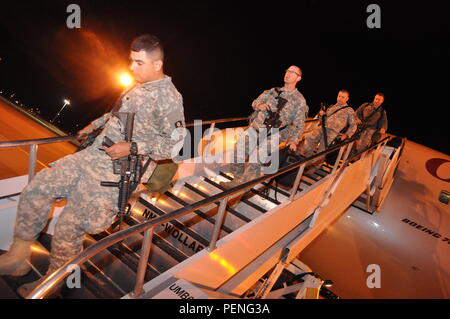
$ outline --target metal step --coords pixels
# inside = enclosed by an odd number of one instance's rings
[[[330,171],[327,171],[323,169],[323,167],[320,168],[320,169],[315,172],[315,174],[321,176],[319,177],[323,178],[329,175],[330,173]]]
[[[313,181],[313,183],[314,183],[320,180],[320,178],[313,174],[312,175],[310,174],[305,174],[304,172],[303,177],[307,177],[309,179]]]
[[[211,238],[213,231],[215,221],[214,217],[215,211],[212,210],[217,206],[212,204],[200,210],[196,210],[192,213],[178,218],[178,220],[205,238]],[[150,203],[166,213],[171,212],[187,205],[187,203],[170,192],[166,192],[157,200]],[[230,233],[235,229],[226,220],[223,226],[222,224],[220,238]]]
[[[277,190],[276,190],[276,186],[272,185],[275,183],[270,183],[264,182],[262,184],[267,187],[268,187],[275,192],[275,189],[276,191],[276,192],[288,198],[289,198],[290,194],[285,190],[280,188],[279,186]],[[300,190],[301,192],[301,189]]]
[[[136,238],[129,238],[125,240],[110,247],[109,250],[114,256],[122,261],[127,267],[131,269],[134,274],[136,274],[138,266],[139,254],[134,251],[139,249],[138,247],[134,250],[130,247],[135,243],[133,241],[139,242],[135,246],[141,245],[142,240],[143,236],[136,236]],[[160,274],[160,272],[154,268],[151,264],[147,263],[147,269],[145,275],[145,281],[151,280]],[[91,236],[97,241],[111,234],[110,230]],[[122,229],[126,228],[126,224],[122,224]]]
[[[183,256],[183,260],[188,257],[207,247],[209,245],[209,241],[200,233],[194,230],[183,222],[177,219],[157,227],[154,233],[164,240],[170,245],[179,251],[181,256]],[[152,204],[141,198],[138,200],[139,208],[138,213],[133,207],[132,214],[130,217],[133,224],[140,223],[165,215],[166,213],[160,210]],[[179,260],[177,256],[174,257]]]
[[[209,222],[210,224],[210,228],[211,232],[207,236],[209,239],[212,234],[212,232],[215,222],[214,216],[217,212],[217,206],[213,204],[209,206],[199,210],[195,210],[194,213],[203,218],[204,223]],[[233,220],[232,215],[226,218],[221,228],[221,230],[227,234],[231,233],[236,229],[244,224],[243,221],[239,220],[235,218]],[[188,205],[189,203],[182,199],[176,196],[169,191],[164,193],[170,198],[178,203],[182,207]]]
[[[316,181],[312,179],[307,177],[308,176],[303,175],[301,179],[301,181],[300,183],[306,190],[310,188],[310,186],[312,186]]]
[[[123,263],[121,259],[111,252],[114,247],[109,247],[109,248],[101,252],[89,260],[95,267],[101,270],[103,275],[110,279],[111,283],[122,293],[122,296],[131,292],[134,288],[134,282],[136,275],[127,265]],[[87,235],[84,243],[85,249],[98,241],[91,236]]]
[[[0,299],[19,299],[20,297],[18,295],[8,284],[1,276],[0,279]]]
[[[258,217],[262,214],[260,210],[255,209],[248,205],[242,202],[243,197],[239,196],[228,201],[227,209],[228,208],[238,213],[234,215],[246,222],[250,221]],[[216,194],[221,192],[221,189],[207,182],[202,180],[202,181],[197,183],[193,185],[195,187],[208,197]],[[244,218],[239,217],[243,216]]]
[[[262,184],[258,184],[251,188],[249,192],[245,193],[241,198],[241,202],[236,206],[236,210],[240,211],[245,215],[253,214],[252,219],[261,215],[261,213],[264,213],[278,206],[281,202],[275,199],[275,191],[268,187]],[[225,173],[220,171],[220,176],[228,180],[233,179]],[[216,187],[220,188],[221,190],[225,190],[221,185],[213,181]],[[288,197],[284,197],[284,200],[288,200]]]
[[[166,213],[147,201],[140,197],[139,202],[140,203],[147,208],[142,215],[136,214],[132,215],[140,221],[144,221],[144,218],[148,220],[161,216],[164,216]],[[185,233],[200,243],[204,246],[207,246],[210,242],[200,234],[193,230],[187,225],[183,222],[178,220],[179,219],[175,219],[170,222],[176,228]],[[167,227],[163,227],[166,229],[167,231]],[[147,209],[150,210],[151,211],[147,211]]]
[[[153,235],[152,242],[152,246],[150,256],[148,262],[160,273],[164,272],[177,264],[185,260],[188,256],[188,255],[179,250],[172,245],[166,238],[156,231],[155,231]],[[133,243],[129,243],[131,249],[136,252],[137,255],[141,255],[142,242],[143,238],[143,234],[138,235]],[[135,225],[140,222],[132,216],[129,216],[126,220],[127,225],[125,225],[124,229]]]
[[[226,232],[222,232],[224,236],[229,233],[235,230],[246,224],[247,222],[245,218],[243,219],[236,215],[232,213],[227,214],[225,221],[224,219],[222,230]],[[214,204],[210,204],[212,205],[199,209],[209,218],[206,220],[211,223],[211,233],[207,234],[207,238],[211,238],[212,234],[212,230],[214,226],[216,220],[216,216],[218,211],[218,206]],[[194,201],[189,199],[185,200],[179,197],[175,196],[169,192],[167,192],[169,196],[175,200],[181,205],[183,206],[197,202],[199,200],[203,200],[204,198],[197,194],[198,200]],[[186,187],[183,187],[182,193],[190,192],[191,193],[195,193]],[[207,221],[202,221],[204,223]]]
[[[23,298],[17,294],[17,289],[23,285],[41,279],[46,273],[48,268],[50,255],[49,252],[50,245],[47,246],[43,243],[50,243],[50,239],[46,238],[50,235],[42,234],[38,239],[38,240],[32,247],[32,251],[30,259],[31,270],[27,275],[19,277],[6,276],[2,276],[1,279],[2,284],[0,290],[0,294],[7,294],[11,297],[11,291],[15,294],[16,298]],[[97,297],[88,290],[83,285],[81,289],[75,289],[63,288],[61,294],[55,298],[65,298],[88,299],[95,298]],[[83,284],[88,281],[82,278],[81,281]]]
[[[155,233],[153,240],[153,244],[150,256],[147,265],[145,277],[147,280],[151,280],[163,272],[182,261],[187,257],[172,247],[167,248],[169,245],[159,236]],[[131,270],[132,274],[130,281],[133,289],[141,251],[143,237],[140,233],[136,235],[128,238],[110,247],[110,251],[118,258]],[[126,229],[138,223],[132,216],[126,216],[121,227],[122,230]],[[100,239],[110,234],[110,230],[96,235],[96,239]]]
[[[81,288],[77,288],[69,289],[68,287],[64,286],[60,294],[62,299],[78,299],[97,298],[116,299],[123,296],[122,291],[99,269],[90,261],[89,261],[81,265]],[[49,251],[51,248],[51,242],[52,236],[44,232],[39,238],[39,242]]]
[[[251,187],[250,192],[259,196],[260,196],[266,200],[273,203],[273,204],[278,205],[280,204],[280,202],[274,198],[272,198],[266,194],[265,194],[261,191]],[[221,176],[229,180],[232,180],[232,178],[225,173],[223,172],[219,172],[220,176]],[[263,187],[265,187],[264,184]]]
[[[267,212],[267,210],[250,201],[247,199],[243,199],[240,201],[255,209],[263,213]],[[213,181],[208,178],[203,179],[208,183],[223,191],[226,190],[226,189],[219,184],[214,181]]]
[[[227,204],[226,211],[234,215],[242,220],[247,223],[251,221],[252,220],[248,218],[234,209],[230,207]],[[209,195],[203,192],[197,188],[187,183],[185,183],[185,187],[201,196],[202,196],[203,199],[207,198],[211,195]],[[220,203],[221,202],[216,202],[214,203],[218,206]]]
[[[171,235],[174,239],[184,243],[185,239],[181,239],[181,237],[185,237],[189,238],[189,244],[187,248],[191,249],[195,252],[205,248],[209,243],[210,234],[212,233],[212,224],[208,222],[205,223],[203,217],[191,213],[185,216],[180,217],[177,219],[161,226],[161,234],[166,231],[166,235],[161,235],[169,240]],[[138,202],[143,204],[141,204],[139,213],[135,213],[133,209],[133,216],[142,222],[145,218],[149,220],[164,215],[169,212],[161,210],[152,203],[148,202],[141,198]],[[187,252],[188,256],[192,253]]]

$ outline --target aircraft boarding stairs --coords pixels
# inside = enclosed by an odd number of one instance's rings
[[[224,166],[211,170],[200,169],[211,174],[192,175],[192,165],[186,165],[186,172],[182,173],[184,164],[180,165],[181,176],[165,194],[155,197],[145,193],[131,201],[131,213],[123,219],[120,232],[115,231],[118,221],[109,229],[99,234],[86,236],[85,251],[70,264],[80,265],[80,278],[74,280],[73,273],[62,267],[42,284],[28,297],[43,298],[50,291],[55,279],[82,283],[79,288],[63,288],[57,298],[222,298],[283,297],[280,293],[273,293],[274,289],[282,288],[280,283],[294,280],[297,276],[311,271],[295,257],[358,197],[364,190],[373,188],[379,182],[390,183],[388,175],[395,172],[401,148],[385,146],[393,137],[387,137],[369,150],[349,159],[352,140],[334,148],[340,152],[335,165],[325,164],[312,175],[302,174],[306,162],[291,164],[290,168],[300,168],[293,190],[276,188],[266,175],[231,190],[225,190],[218,182],[231,180]],[[32,250],[31,263],[32,271],[24,277],[0,276],[0,298],[19,298],[15,290],[22,284],[36,280],[45,275],[49,260],[51,234],[44,231]],[[17,205],[18,195],[13,196],[0,196],[0,208]],[[331,208],[336,200],[344,203],[335,209]],[[368,191],[365,196],[374,197],[373,192]],[[349,191],[349,184],[356,190]],[[348,171],[353,166],[355,173]],[[298,288],[284,294],[296,292]],[[384,174],[377,174],[381,168]],[[199,171],[198,163],[194,170]]]

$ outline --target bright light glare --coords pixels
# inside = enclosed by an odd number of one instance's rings
[[[119,81],[121,85],[125,87],[129,87],[133,82],[133,79],[131,75],[127,73],[124,73],[119,76]]]
[[[70,100],[66,99],[64,99],[63,102],[68,105],[70,105]]]

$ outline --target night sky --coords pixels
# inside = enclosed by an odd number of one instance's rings
[[[143,33],[153,33],[162,40],[166,53],[165,70],[183,96],[187,121],[250,115],[250,104],[263,90],[282,85],[284,70],[292,64],[302,67],[303,78],[298,87],[306,98],[312,117],[318,111],[320,102],[334,103],[338,90],[344,87],[350,91],[350,103],[356,110],[363,102],[371,101],[375,92],[384,92],[390,132],[449,154],[448,131],[449,115],[448,78],[449,41],[450,37],[448,11],[440,3],[424,2],[420,5],[409,1],[280,1],[268,2],[222,1],[83,1],[30,1],[0,5],[0,88],[8,96],[13,93],[26,106],[40,109],[42,118],[52,119],[61,107],[65,97],[73,102],[59,116],[60,128],[73,133],[112,107],[121,90],[117,84],[116,73],[128,66],[129,44],[132,38]],[[68,29],[66,8],[71,2],[81,6],[81,29]],[[381,6],[381,29],[368,29],[366,8],[371,2]]]

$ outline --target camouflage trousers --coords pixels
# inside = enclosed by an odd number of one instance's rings
[[[57,198],[66,198],[67,202],[55,226],[51,247],[50,269],[57,269],[82,251],[85,232],[94,234],[103,231],[110,226],[117,212],[118,189],[113,187],[104,187],[100,185],[100,181],[116,181],[120,178],[111,171],[94,171],[92,165],[94,158],[89,158],[89,162],[85,157],[86,153],[82,151],[65,157],[58,161],[54,167],[44,169],[38,173],[24,189],[20,197],[15,226],[14,235],[25,240],[36,240],[47,223],[52,204]]]
[[[268,135],[266,130],[260,130],[258,131],[252,128],[249,128],[240,135],[236,143],[234,150],[234,157],[233,162],[230,167],[232,173],[236,176],[244,173],[249,174],[253,177],[256,177],[260,175],[262,170],[266,174],[273,173],[277,171],[279,167],[278,146],[282,141],[286,139],[287,130],[278,131],[277,129],[273,129]]]
[[[323,135],[323,131],[321,126],[317,126],[315,129],[305,134],[304,139],[299,145],[296,153],[305,157],[309,157],[313,155],[321,152],[325,150],[324,140]],[[329,145],[335,140],[338,134],[332,130],[327,130],[327,141]]]

